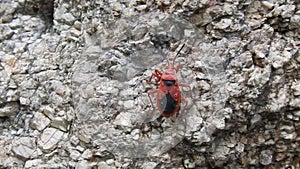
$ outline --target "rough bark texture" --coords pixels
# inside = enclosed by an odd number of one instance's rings
[[[2,0],[0,4],[0,162],[0,168],[99,168],[103,169],[124,168],[139,168],[148,169],[173,168],[300,168],[300,56],[299,52],[300,9],[299,0],[271,0],[267,1],[239,0],[174,0],[132,0],[126,1],[106,0],[75,0],[71,1],[63,0],[49,1],[35,0]],[[147,93],[157,88],[157,84],[145,82],[156,69],[163,71],[183,44],[185,45],[174,62],[181,65],[178,75],[179,82],[189,84],[196,100],[191,99],[189,92],[185,88],[181,89],[182,95],[188,99],[187,109],[183,111],[184,102],[178,115],[171,118],[159,118],[157,106],[153,112]]]

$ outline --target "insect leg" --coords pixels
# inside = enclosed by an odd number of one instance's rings
[[[183,112],[184,112],[188,103],[188,101],[183,95],[181,96],[183,100],[185,103],[184,107],[182,111]]]
[[[194,100],[200,100],[198,98],[194,98],[192,95],[191,87],[187,84],[179,84],[179,86],[188,88],[189,89],[189,93],[190,97]]]
[[[179,63],[178,65],[177,65],[175,70],[177,71],[175,72],[178,72],[181,66]]]
[[[154,105],[152,99],[150,95],[152,95],[160,91],[158,90],[160,89],[156,89],[156,90],[149,91],[148,94],[148,95],[152,108],[151,114],[153,114],[155,107],[154,109]]]
[[[155,70],[155,71],[150,77],[147,81],[146,79],[147,83],[151,83],[153,76],[156,77],[156,82],[158,82],[161,78],[162,72],[158,71],[160,70]]]
[[[155,70],[155,77],[157,78],[156,81],[157,82],[159,82],[161,78],[162,74],[162,72],[158,70]]]

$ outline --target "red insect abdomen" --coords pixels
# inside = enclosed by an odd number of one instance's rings
[[[165,92],[159,92],[157,96],[157,105],[160,112],[162,116],[167,117],[171,117],[178,112],[178,111],[180,107],[180,93],[178,89],[179,88],[171,88],[174,90],[169,90]]]

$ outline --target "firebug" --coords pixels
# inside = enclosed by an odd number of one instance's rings
[[[156,104],[158,109],[160,113],[160,117],[164,117],[169,118],[173,116],[180,111],[180,107],[182,99],[185,103],[183,110],[183,112],[186,108],[188,102],[186,98],[181,94],[180,87],[184,87],[189,89],[189,93],[192,99],[194,100],[196,99],[192,97],[192,93],[191,88],[188,84],[179,83],[178,79],[176,75],[180,68],[180,64],[177,65],[175,69],[174,64],[176,58],[182,49],[183,49],[184,45],[182,45],[182,46],[175,56],[173,58],[172,63],[168,63],[168,65],[164,71],[164,72],[158,71],[160,70],[155,70],[154,72],[147,81],[149,84],[152,80],[154,76],[155,77],[158,84],[158,89],[154,90],[148,92],[148,96],[150,100],[153,110],[154,112],[154,107],[151,95],[156,94]]]

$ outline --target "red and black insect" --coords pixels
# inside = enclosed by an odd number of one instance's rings
[[[183,84],[178,82],[178,79],[176,75],[180,68],[180,64],[177,65],[175,69],[174,64],[176,58],[184,46],[183,44],[180,49],[174,57],[172,63],[168,63],[167,67],[163,73],[161,71],[157,70],[152,74],[148,80],[146,80],[149,84],[154,76],[156,78],[156,82],[158,82],[158,89],[148,92],[148,95],[152,106],[154,111],[154,107],[151,95],[156,94],[156,103],[161,116],[168,118],[174,116],[180,109],[181,100],[185,101],[185,105],[183,111],[185,110],[188,102],[186,98],[182,95],[181,94],[179,86],[180,87],[185,87],[189,89],[189,92],[192,99],[194,99],[192,96],[191,87],[187,84]]]

